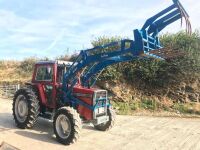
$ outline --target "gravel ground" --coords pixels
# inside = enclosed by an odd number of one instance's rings
[[[82,130],[81,137],[77,143],[69,146],[64,146],[56,142],[55,137],[53,133],[52,122],[46,121],[48,120],[39,119],[37,124],[35,125],[33,129],[25,130],[20,129],[16,128],[13,120],[11,108],[12,106],[12,101],[8,100],[0,99],[0,143],[4,141],[20,149],[25,150],[45,150],[43,149],[52,150],[58,150],[62,149],[73,150],[92,150],[96,149],[103,150],[120,150],[122,149],[127,150],[132,149],[141,150],[172,150],[176,149],[181,150],[195,149],[196,150],[200,149],[200,119],[196,118],[191,118],[155,117],[133,116],[117,116],[117,121],[115,127],[111,130],[107,132],[102,132],[94,130],[93,125],[84,125]]]

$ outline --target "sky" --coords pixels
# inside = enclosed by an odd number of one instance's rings
[[[100,0],[102,1],[96,0],[0,0],[0,59],[7,60],[12,59],[17,60],[21,60],[28,57],[48,57],[53,59],[57,56],[66,54],[70,55],[84,49],[91,48],[91,41],[100,36],[108,36],[106,37],[116,36],[127,37],[133,40],[133,30],[141,28],[145,21],[145,20],[172,4],[172,0]],[[200,1],[194,0],[180,0],[189,14],[193,29],[200,29]],[[163,33],[169,32],[172,33],[182,30],[180,21],[171,25],[164,30]]]

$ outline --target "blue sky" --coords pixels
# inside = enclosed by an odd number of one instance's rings
[[[39,57],[47,57],[54,58],[59,55],[66,54],[71,54],[76,52],[79,50],[89,48],[91,47],[90,42],[95,38],[101,36],[119,36],[133,38],[132,30],[137,28],[141,28],[146,19],[150,17],[159,11],[169,6],[172,2],[171,0],[108,0],[50,0],[0,0],[0,59],[11,59],[20,60],[26,57],[34,56]],[[199,12],[200,5],[200,1],[192,0],[180,0],[190,15],[193,28],[194,29],[200,28],[200,10]],[[163,32],[176,32],[181,30],[180,22],[178,22],[165,29]]]

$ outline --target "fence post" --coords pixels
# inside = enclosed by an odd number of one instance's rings
[[[17,86],[16,91],[20,89],[20,84],[17,84]]]
[[[3,96],[10,97],[14,95],[16,91],[20,89],[20,84],[16,84],[14,85],[6,85],[0,86],[0,89],[1,93],[0,91],[0,96]]]
[[[7,90],[7,85],[6,88],[6,97],[8,95]]]

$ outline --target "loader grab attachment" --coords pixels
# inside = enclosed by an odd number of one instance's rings
[[[173,0],[173,4],[167,8],[163,10],[154,16],[148,19],[140,30],[138,29],[134,30],[134,40],[125,39],[120,41],[114,42],[104,45],[95,47],[91,49],[83,50],[81,51],[76,60],[65,74],[63,80],[63,89],[65,92],[65,101],[67,102],[73,99],[76,101],[76,99],[71,95],[73,87],[77,84],[78,80],[78,72],[81,73],[81,77],[79,73],[81,81],[81,86],[93,86],[98,77],[96,74],[102,71],[106,67],[116,63],[130,61],[136,59],[143,59],[147,57],[152,57],[158,59],[166,59],[172,57],[177,54],[173,49],[169,50],[161,46],[158,35],[160,31],[162,31],[165,27],[180,19],[182,24],[182,18],[184,18],[186,22],[186,29],[187,33],[191,34],[191,25],[189,20],[189,16],[183,7],[181,3],[177,0]],[[93,80],[92,84],[90,81],[91,77]],[[111,48],[115,50],[111,50],[113,51],[107,50]],[[78,101],[73,103],[79,103]]]
[[[163,59],[161,58],[166,58],[169,56],[166,54],[170,53],[170,58],[172,55],[173,51],[167,52],[165,51],[168,49],[162,49],[162,47],[159,40],[158,34],[166,27],[172,23],[180,19],[181,19],[181,25],[182,23],[182,19],[184,18],[186,22],[186,32],[190,35],[192,31],[188,13],[186,11],[183,7],[181,3],[177,0],[173,0],[174,3],[172,5],[153,16],[146,21],[141,30],[136,29],[135,31],[134,29],[134,35],[136,47],[135,48],[136,51],[141,52],[145,55],[153,57]],[[177,52],[175,52],[174,56],[177,55]],[[159,49],[159,51],[153,51],[156,50]],[[165,57],[160,57],[160,56],[164,56]]]
[[[191,33],[191,25],[189,20],[189,16],[188,14],[183,7],[181,3],[177,0],[173,0],[174,4],[173,4],[167,8],[150,18],[146,21],[141,30],[145,30],[148,32],[146,33],[153,36],[153,37],[157,36],[160,31],[162,30],[168,25],[176,21],[176,20],[184,18],[186,22],[186,29],[187,33]],[[181,23],[182,25],[182,20]]]

